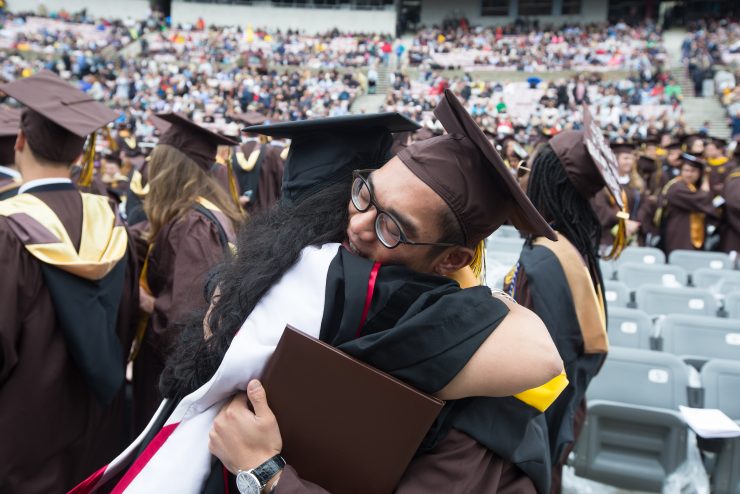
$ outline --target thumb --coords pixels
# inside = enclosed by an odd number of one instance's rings
[[[258,380],[251,380],[247,387],[247,392],[249,400],[252,405],[255,414],[258,418],[273,415],[268,405],[265,389]]]

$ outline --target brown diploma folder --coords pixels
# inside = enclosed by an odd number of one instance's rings
[[[392,493],[424,437],[442,408],[444,403],[346,354],[327,344],[288,326],[264,371],[262,381],[267,393],[268,403],[277,418],[283,441],[282,455],[303,479],[314,483],[334,494],[377,494]]]

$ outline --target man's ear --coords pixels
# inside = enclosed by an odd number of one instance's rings
[[[435,262],[433,268],[434,273],[443,276],[448,276],[457,271],[470,264],[474,257],[474,251],[466,247],[458,246],[447,248]]]
[[[14,148],[15,151],[19,152],[23,152],[24,149],[26,145],[26,140],[24,132],[21,130],[19,130],[16,140]]]

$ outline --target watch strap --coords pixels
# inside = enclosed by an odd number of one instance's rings
[[[269,459],[262,464],[250,471],[259,481],[262,488],[281,470],[285,467],[286,463],[282,456],[278,454]]]

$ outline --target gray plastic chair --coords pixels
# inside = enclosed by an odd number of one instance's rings
[[[628,286],[631,290],[635,290],[640,286],[648,284],[652,284],[672,287],[679,286],[686,286],[688,281],[688,276],[686,271],[682,267],[663,264],[657,264],[653,265],[633,262],[628,262],[619,264],[617,278]]]
[[[694,251],[690,250],[675,250],[670,253],[667,263],[680,266],[687,270],[691,274],[696,270],[702,268],[719,269],[732,269],[731,261],[728,254],[719,252]]]
[[[706,316],[698,316],[675,314],[670,314],[660,323],[660,336],[663,351],[679,356],[696,357],[705,360],[716,358],[733,359],[740,359],[740,321],[736,320]],[[740,388],[738,388],[738,396],[740,396]]]
[[[489,237],[486,248],[487,252],[494,254],[494,255],[499,252],[514,252],[518,254],[521,250],[524,243],[524,239],[511,237]]]
[[[716,408],[721,410],[732,419],[740,422],[740,395],[738,391],[740,387],[740,362],[727,360],[716,359],[710,361],[703,366],[701,374],[705,392],[705,408]],[[712,485],[711,492],[718,494],[740,494],[740,438],[725,439],[715,461],[715,467],[712,473]]]
[[[605,281],[604,284],[605,301],[608,307],[608,308],[617,307],[626,307],[630,302],[630,292],[628,288],[624,283],[616,281]]]
[[[626,489],[659,492],[666,478],[682,464],[687,455],[687,427],[677,410],[677,406],[688,404],[688,368],[677,356],[654,351],[618,348],[612,348],[602,370],[593,380],[588,390],[588,413],[585,425],[577,444],[574,465],[578,476]]]
[[[492,237],[501,238],[514,238],[519,239],[521,236],[519,231],[514,226],[508,225],[503,225],[497,229],[492,235]]]
[[[627,247],[621,254],[617,262],[620,264],[630,262],[634,262],[651,265],[656,265],[665,264],[665,255],[662,250],[652,247]]]
[[[701,268],[694,271],[692,278],[693,286],[707,289],[721,293],[726,294],[736,290],[740,290],[740,271],[726,269],[718,270],[710,268]]]
[[[710,316],[716,315],[718,307],[717,301],[709,291],[697,288],[681,287],[673,288],[654,285],[643,285],[636,290],[636,306],[650,315],[677,314],[703,315]]]
[[[651,350],[651,338],[653,331],[653,326],[651,318],[643,311],[636,309],[617,307],[608,307],[608,333],[609,343],[611,347],[618,347],[635,348],[647,350]]]
[[[607,261],[600,258],[599,263],[603,278],[606,281],[615,279],[616,269],[616,265],[615,261]]]
[[[726,295],[724,302],[724,308],[729,318],[740,319],[740,290],[736,290]]]

